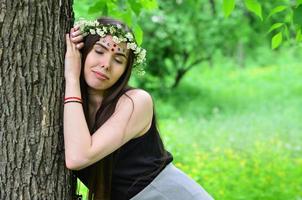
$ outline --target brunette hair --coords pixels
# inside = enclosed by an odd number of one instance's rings
[[[73,182],[73,194],[75,195],[77,188],[76,177],[80,179],[89,189],[88,200],[104,199],[105,200],[110,199],[111,191],[111,184],[113,161],[115,155],[114,153],[109,155],[92,165],[82,170],[74,171],[75,176]],[[131,49],[128,56],[126,68],[124,72],[115,84],[105,91],[101,106],[98,110],[95,117],[95,121],[93,126],[90,130],[91,135],[92,134],[108,120],[113,113],[115,109],[117,103],[120,97],[124,94],[127,96],[126,91],[132,89],[132,88],[128,86],[128,82],[131,75],[134,58],[134,54]],[[92,49],[95,43],[101,38],[98,34],[94,35],[88,34],[84,39],[84,46],[81,50],[82,56],[82,67],[80,79],[81,91],[83,102],[83,108],[86,120],[89,121],[88,108],[88,98],[87,89],[88,87],[84,79],[84,74],[83,70],[85,61],[88,54]],[[118,20],[106,17],[102,17],[97,20],[100,24],[109,25],[120,25],[124,30],[128,32],[132,32],[124,23]],[[132,102],[133,103],[132,99],[128,96]]]

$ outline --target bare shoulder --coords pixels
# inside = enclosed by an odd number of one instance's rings
[[[119,100],[118,105],[121,104],[126,104],[130,102],[136,106],[141,106],[147,108],[153,108],[153,101],[151,95],[146,91],[142,89],[134,89],[127,91],[124,95],[123,94]]]
[[[127,91],[124,95],[122,95],[118,102],[117,106],[117,110],[120,109],[122,110],[127,109],[130,113],[131,111],[131,115],[128,126],[131,130],[130,132],[134,132],[136,136],[140,136],[141,135],[150,127],[152,119],[153,113],[153,103],[151,95],[146,91],[141,89],[135,89]]]
[[[138,101],[142,103],[146,103],[151,105],[151,107],[153,103],[152,102],[152,98],[150,94],[146,91],[142,89],[132,89],[134,90],[130,90],[126,92],[126,96],[127,95],[133,99],[134,100]]]

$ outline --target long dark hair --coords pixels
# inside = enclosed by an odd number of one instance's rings
[[[112,168],[113,166],[114,153],[109,155],[92,165],[82,170],[78,171],[74,171],[75,177],[79,178],[89,189],[88,200],[105,199],[110,199],[111,191]],[[95,119],[94,125],[90,129],[90,133],[92,134],[108,120],[113,113],[115,109],[117,103],[119,99],[127,90],[131,89],[128,85],[128,83],[132,70],[134,59],[134,54],[132,50],[130,50],[125,71],[115,84],[105,91],[102,103],[96,114]],[[94,44],[100,39],[100,35],[94,35],[88,34],[84,39],[84,46],[81,51],[82,55],[82,69],[80,78],[81,88],[81,93],[83,101],[83,108],[87,122],[89,121],[88,108],[88,96],[87,89],[88,87],[84,79],[84,74],[83,70],[85,61],[87,55],[92,49]],[[106,25],[116,25],[118,24],[122,26],[122,28],[128,32],[132,32],[124,23],[118,20],[106,17],[98,18],[98,23]],[[73,188],[73,192],[75,195],[77,188],[76,179],[74,179]]]

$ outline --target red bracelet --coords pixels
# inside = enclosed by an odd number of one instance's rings
[[[75,100],[73,99],[78,100],[82,102],[82,99],[78,97],[66,97],[65,99],[64,97],[64,101],[72,99]]]

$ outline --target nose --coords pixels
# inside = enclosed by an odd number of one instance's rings
[[[109,55],[105,55],[107,56],[103,56],[100,60],[100,66],[102,66],[102,68],[106,69],[104,70],[109,70],[111,65],[111,56]]]
[[[108,64],[104,64],[103,63],[102,68],[104,68],[104,70],[108,71],[109,69],[109,65]]]

